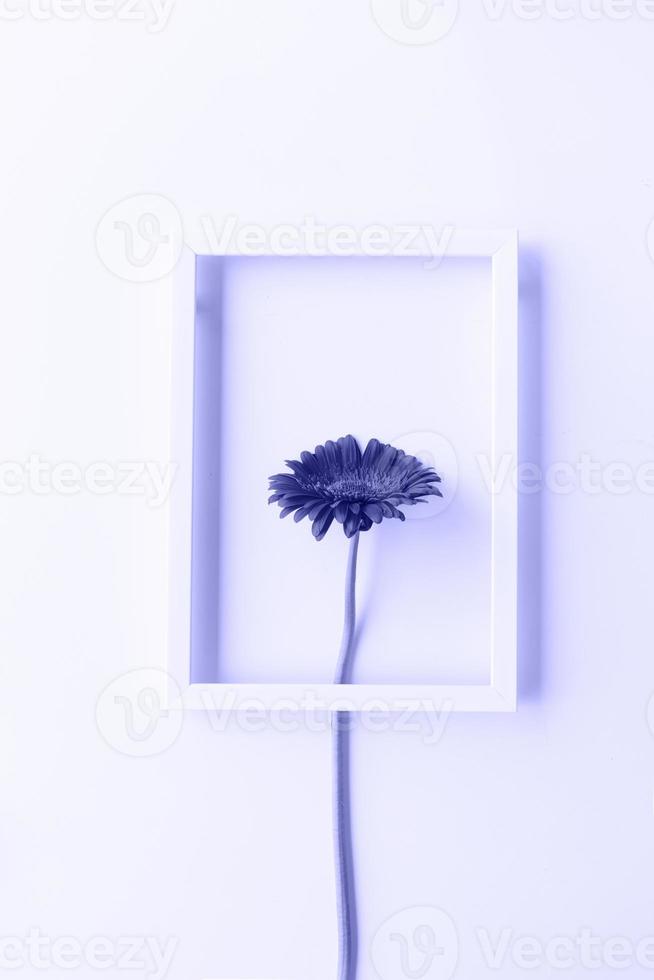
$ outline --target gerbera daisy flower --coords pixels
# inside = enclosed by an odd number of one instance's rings
[[[428,495],[443,496],[437,485],[441,481],[437,473],[416,458],[390,445],[371,438],[362,454],[358,443],[352,434],[316,447],[314,452],[302,452],[299,460],[286,460],[290,472],[270,477],[270,502],[279,504],[282,518],[294,512],[296,522],[308,517],[312,523],[312,534],[321,541],[335,520],[342,525],[345,534],[350,540],[346,574],[344,624],[340,650],[334,680],[339,685],[349,682],[353,656],[356,614],[356,574],[359,531],[366,531],[386,518],[406,519],[401,507],[424,502]],[[333,809],[338,935],[338,980],[355,980],[357,969],[357,932],[349,800],[349,777],[347,712],[335,711],[333,719]]]
[[[312,532],[317,541],[322,540],[335,519],[342,526],[346,537],[351,538],[359,531],[366,531],[386,518],[406,519],[399,507],[424,502],[427,495],[443,496],[437,485],[441,481],[436,472],[414,457],[390,445],[371,438],[362,454],[357,441],[351,434],[315,447],[315,452],[302,451],[299,460],[286,460],[291,472],[274,475],[270,479],[270,503],[279,503],[282,518],[292,513],[296,522],[308,517],[312,524]]]

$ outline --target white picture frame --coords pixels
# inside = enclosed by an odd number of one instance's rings
[[[193,471],[195,268],[196,253],[185,246],[177,267],[165,286],[168,306],[172,314],[171,439],[171,459],[177,468],[170,498],[169,535],[169,605],[166,668],[170,679],[168,706],[194,710],[301,710],[399,711],[412,710],[459,712],[510,712],[516,710],[517,633],[517,538],[518,512],[517,489],[510,480],[491,496],[491,547],[490,684],[351,684],[345,685],[305,683],[191,683],[191,603]],[[516,231],[453,230],[447,245],[447,258],[490,258],[492,274],[492,466],[495,471],[501,458],[518,459],[518,239]]]

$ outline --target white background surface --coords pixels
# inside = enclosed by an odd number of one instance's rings
[[[222,277],[222,308],[216,311],[212,326],[222,337],[220,363],[209,367],[214,396],[222,408],[220,493],[209,499],[219,514],[220,587],[211,611],[220,610],[219,649],[209,652],[215,679],[234,682],[332,682],[340,641],[347,544],[340,526],[318,548],[308,524],[279,523],[279,509],[266,507],[268,475],[287,470],[283,462],[320,442],[353,432],[363,449],[371,435],[412,452],[427,452],[425,461],[442,475],[444,498],[406,509],[407,521],[386,522],[383,534],[362,534],[359,567],[359,616],[362,627],[353,678],[357,683],[490,683],[491,627],[491,499],[476,457],[492,458],[491,261],[447,258],[434,270],[421,258],[277,259],[227,260]]]
[[[399,43],[380,29],[366,3],[282,3],[179,3],[164,30],[150,34],[142,21],[24,17],[0,23],[2,81],[2,456],[20,462],[34,452],[51,461],[167,460],[168,335],[155,309],[156,286],[123,281],[106,270],[94,248],[95,228],[108,207],[137,193],[163,194],[177,206],[190,242],[202,239],[201,216],[209,214],[219,229],[229,213],[268,228],[312,215],[327,225],[412,222],[520,228],[529,361],[523,416],[524,457],[544,467],[588,455],[602,463],[640,464],[653,458],[654,266],[645,242],[654,207],[654,141],[650,119],[654,24],[634,14],[623,20],[589,17],[521,19],[509,8],[493,19],[481,4],[466,4],[448,35],[425,46]],[[161,662],[165,637],[166,511],[134,495],[24,492],[1,499],[2,531],[2,934],[22,938],[32,926],[48,937],[145,936],[179,939],[170,979],[213,977],[331,978],[335,962],[327,740],[326,732],[213,730],[205,716],[188,717],[167,751],[132,758],[112,748],[95,723],[95,703],[105,686],[128,671]],[[600,938],[651,935],[654,749],[645,714],[654,679],[650,632],[654,583],[652,497],[640,491],[588,493],[577,487],[569,493],[542,492],[523,500],[521,698],[517,715],[451,717],[435,745],[418,732],[357,730],[353,750],[363,980],[376,976],[367,950],[382,923],[400,909],[434,905],[448,912],[458,932],[460,978],[488,973],[476,929],[548,939],[588,927]],[[382,934],[382,978],[400,978],[396,945]],[[523,976],[508,952],[501,977]],[[14,976],[47,976],[29,963]],[[623,975],[651,975],[634,964]],[[560,975],[546,965],[533,975]]]

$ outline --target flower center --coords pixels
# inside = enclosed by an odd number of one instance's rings
[[[349,502],[362,502],[375,499],[382,499],[391,494],[398,491],[398,480],[386,474],[381,474],[374,472],[362,473],[354,471],[348,473],[336,474],[332,477],[312,475],[308,483],[307,489],[315,490],[325,497],[332,500],[341,500]]]

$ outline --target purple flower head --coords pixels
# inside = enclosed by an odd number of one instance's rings
[[[270,476],[271,503],[279,503],[282,518],[293,512],[296,523],[308,516],[312,523],[312,532],[317,541],[322,540],[335,518],[343,527],[346,537],[351,538],[360,530],[366,531],[386,518],[406,519],[399,507],[424,502],[427,495],[443,496],[437,485],[442,480],[433,469],[429,468],[416,458],[392,446],[371,438],[363,453],[352,434],[316,447],[314,453],[303,451],[299,460],[287,460],[286,464],[292,472]]]

